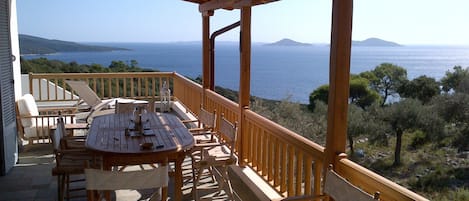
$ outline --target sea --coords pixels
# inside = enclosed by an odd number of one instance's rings
[[[328,84],[329,74],[329,55],[330,47],[326,45],[298,46],[270,46],[259,43],[253,43],[251,50],[251,94],[263,98],[278,100],[287,99],[291,101],[302,103],[308,103],[310,93],[321,85]],[[130,50],[124,51],[98,52],[76,52],[58,53],[46,55],[24,55],[23,59],[29,59],[43,57],[50,59],[70,62],[74,61],[80,64],[100,64],[108,67],[114,59],[128,63],[132,60],[136,60],[139,67],[163,71],[173,71],[191,78],[195,78],[202,75],[202,48],[200,42],[175,42],[173,43],[91,43],[89,44],[126,48]],[[357,74],[362,72],[371,70],[382,63],[390,63],[406,68],[409,80],[424,75],[440,80],[443,76],[455,66],[469,67],[469,46],[441,46],[408,45],[396,47],[353,46],[351,60],[351,73]],[[232,42],[221,42],[215,46],[215,84],[229,89],[238,90],[240,77],[239,70],[240,57],[238,43]]]

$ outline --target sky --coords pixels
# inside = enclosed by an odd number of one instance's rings
[[[202,32],[201,15],[196,4],[178,0],[17,0],[18,25],[20,34],[27,34],[52,39],[80,42],[167,42],[200,41]],[[403,44],[428,45],[469,45],[469,11],[469,1],[465,0],[354,0],[354,8],[352,40],[363,40],[374,37]],[[274,42],[284,38],[289,38],[300,42],[311,43],[329,43],[330,39],[332,0],[283,0],[255,7],[252,10],[252,42]],[[211,20],[211,32],[238,21],[240,14],[239,10],[229,11],[217,10]],[[216,38],[220,41],[239,41],[239,28]]]

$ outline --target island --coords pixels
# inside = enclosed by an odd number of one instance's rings
[[[20,51],[21,55],[34,54],[50,54],[60,52],[97,52],[110,51],[125,50],[129,50],[129,49],[114,47],[99,46],[91,45],[87,45],[73,42],[57,40],[53,40],[24,34],[19,34],[19,41]]]
[[[403,46],[399,44],[398,43],[377,38],[368,38],[368,39],[361,41],[352,41],[352,46],[361,46],[380,47],[378,46],[387,47],[394,47]],[[322,46],[325,44],[316,44],[304,43],[298,42],[294,40],[286,38],[283,39],[276,42],[266,44],[264,45],[271,46],[311,46],[313,45]]]
[[[352,46],[379,46],[394,47],[403,46],[399,44],[394,42],[384,40],[377,38],[368,38],[368,39],[361,41],[352,41]]]
[[[292,39],[285,38],[283,39],[273,43],[265,44],[268,46],[311,46],[312,44],[307,43],[303,43],[292,40]]]

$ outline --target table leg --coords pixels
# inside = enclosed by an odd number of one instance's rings
[[[110,165],[108,161],[103,159],[103,170],[111,171],[112,169],[112,165]],[[106,200],[111,200],[111,191],[107,190],[109,191],[104,191],[104,196]]]
[[[182,191],[183,181],[182,168],[182,164],[184,160],[185,155],[183,154],[179,154],[175,162],[175,187],[174,192],[175,196],[175,200],[178,201],[182,200]]]

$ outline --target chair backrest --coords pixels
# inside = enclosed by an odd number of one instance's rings
[[[230,146],[231,153],[230,154],[232,158],[234,154],[235,143],[236,145],[238,131],[237,122],[234,123],[234,124],[229,121],[226,119],[225,118],[223,113],[221,114],[221,118],[220,125],[218,131],[223,139],[224,142],[229,146]]]
[[[360,189],[349,182],[344,178],[339,175],[334,171],[330,168],[326,173],[324,188],[324,193],[331,197],[336,201],[346,201],[351,200],[352,197],[354,201],[374,201],[379,200],[379,192],[373,196]]]
[[[31,94],[24,94],[17,102],[18,111],[20,116],[35,116],[39,115],[38,108],[34,98]],[[36,125],[36,121],[32,118],[21,118],[21,123],[23,127],[32,127]]]
[[[133,189],[133,190],[144,189],[156,188],[163,187],[163,193],[162,200],[166,200],[167,192],[167,188],[169,179],[168,172],[168,166],[167,165],[163,166],[159,166],[159,167],[147,170],[127,171],[108,171],[97,169],[85,169],[86,188],[89,194],[88,197],[91,201],[94,196],[90,196],[93,190],[101,191],[108,190]]]
[[[92,107],[94,107],[102,102],[101,98],[90,88],[87,82],[83,81],[69,80],[65,80],[65,81],[85,103]]]
[[[199,125],[197,126],[201,127],[214,129],[216,125],[216,111],[215,111],[212,113],[211,113],[206,110],[201,106],[200,109],[198,116]]]

